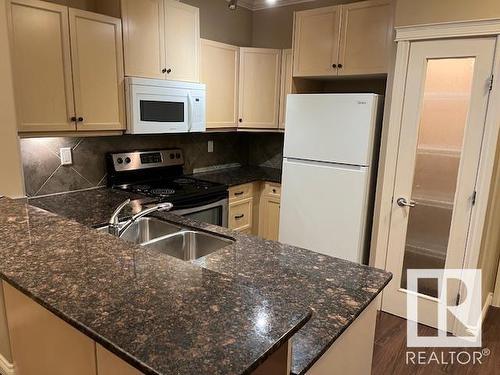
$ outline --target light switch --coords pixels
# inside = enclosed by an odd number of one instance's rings
[[[214,151],[214,142],[210,140],[209,142],[208,140],[208,151],[209,153],[213,153]]]
[[[71,165],[72,163],[72,149],[69,147],[65,148],[60,148],[60,155],[61,165]]]

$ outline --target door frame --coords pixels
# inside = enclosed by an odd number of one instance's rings
[[[479,260],[483,232],[486,222],[487,209],[493,175],[497,143],[500,127],[500,109],[493,104],[500,102],[500,20],[482,20],[476,21],[456,22],[396,28],[396,39],[397,44],[395,70],[391,89],[389,112],[384,122],[378,177],[378,187],[376,195],[376,209],[373,228],[370,261],[370,265],[378,268],[385,269],[386,265],[393,196],[395,181],[406,84],[411,43],[416,41],[470,37],[495,36],[497,42],[493,67],[494,80],[488,104],[476,186],[477,194],[476,203],[472,211],[469,237],[467,243],[463,268],[477,268]]]

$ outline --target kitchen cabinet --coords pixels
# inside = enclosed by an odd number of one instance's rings
[[[254,195],[257,190],[256,184],[251,183],[231,187],[229,190],[229,197],[228,228],[245,233],[251,233],[253,228],[254,199]]]
[[[15,362],[16,373],[23,375],[65,375],[69,374],[76,375],[96,375],[95,343],[89,338],[8,284],[3,282],[4,297],[13,357]]]
[[[294,16],[294,52],[293,75],[305,77],[310,76],[323,76],[336,75],[338,71],[336,67],[339,47],[340,28],[341,16],[341,6],[331,6],[327,7],[296,12]]]
[[[393,29],[392,16],[392,5],[390,1],[384,0],[374,0],[344,5],[342,7],[342,28],[338,62],[339,62],[338,68],[339,75],[345,76],[350,75],[360,75],[383,74],[388,72],[388,66],[391,49]]]
[[[124,361],[98,344],[96,344],[97,375],[142,375],[143,373],[134,368]]]
[[[280,92],[281,50],[274,49],[252,48],[240,48],[239,96],[239,128],[277,129],[278,125]]]
[[[213,41],[202,39],[201,44],[201,82],[206,84],[206,128],[236,128],[238,123],[238,93],[239,71],[239,47]]]
[[[164,0],[121,0],[121,7],[123,27],[123,35],[125,70],[125,76],[132,76],[152,78],[165,78],[166,73],[162,71],[166,67],[165,60],[164,4]]]
[[[292,93],[293,87],[292,69],[293,67],[293,53],[292,49],[287,49],[282,52],[281,82],[280,103],[279,128],[284,129],[285,128],[286,112],[286,103],[287,95]]]
[[[173,0],[121,0],[122,16],[124,27],[125,75],[152,78],[168,79],[195,82],[199,81],[200,28],[199,23],[199,9],[195,7]]]
[[[387,73],[390,54],[393,25],[393,14],[391,0],[370,0],[352,4],[342,5],[295,12],[293,76],[298,77],[326,77],[360,75],[374,75]]]
[[[49,132],[119,130],[125,128],[124,115],[123,67],[121,24],[119,19],[48,3],[34,0],[11,0],[10,5],[10,29],[12,49],[16,102],[20,132]]]
[[[82,119],[77,121],[77,130],[93,131],[104,130],[117,130],[124,129],[125,122],[124,115],[124,81],[122,43],[121,23],[119,19],[75,9],[69,9],[70,31],[74,93],[76,114]]]
[[[69,37],[68,7],[45,2],[29,0],[10,1],[9,17],[10,35],[12,50],[12,61],[15,89],[18,124],[19,131],[31,132],[44,131],[71,131],[76,130],[76,122],[71,120],[75,115],[71,66],[71,57]]]
[[[277,241],[279,236],[280,205],[281,189],[280,184],[266,182],[262,191],[260,200],[259,219],[259,236],[265,239]]]

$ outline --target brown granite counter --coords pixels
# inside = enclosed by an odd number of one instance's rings
[[[290,338],[311,316],[308,307],[299,303],[290,306],[288,298],[276,298],[234,278],[171,257],[149,249],[131,245],[106,233],[100,233],[86,226],[19,201],[2,198],[0,202],[0,276],[4,280],[62,319],[146,374],[245,374],[250,372]],[[102,214],[88,209],[86,203],[92,202],[77,193],[80,198],[81,217],[87,222]],[[68,210],[74,215],[75,206],[67,204],[58,205],[60,211]],[[97,200],[108,197],[105,192]]]
[[[223,184],[229,186],[234,186],[259,181],[266,181],[270,182],[281,183],[282,172],[281,169],[255,166],[243,166],[245,167],[230,168],[209,172],[199,173],[193,174],[193,177],[200,179]]]
[[[214,232],[235,238],[235,243],[192,263],[201,267],[212,270],[257,290],[263,298],[284,300],[291,309],[311,309],[313,314],[310,320],[293,337],[292,374],[303,374],[308,370],[376,297],[390,281],[392,275],[380,270],[323,255],[303,249],[238,233],[225,228],[198,222],[169,213],[159,213],[154,216],[183,225]],[[66,195],[29,200],[34,204],[87,224],[96,225],[107,221],[111,211],[105,216],[103,211],[77,210],[70,208],[73,202],[91,200],[93,192],[80,192]],[[106,205],[106,199],[115,194],[112,190],[94,197],[94,205]]]

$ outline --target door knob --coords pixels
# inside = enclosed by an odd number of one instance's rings
[[[408,201],[404,198],[398,198],[397,201],[398,206],[403,207],[414,207],[416,206],[416,202],[411,200]]]

